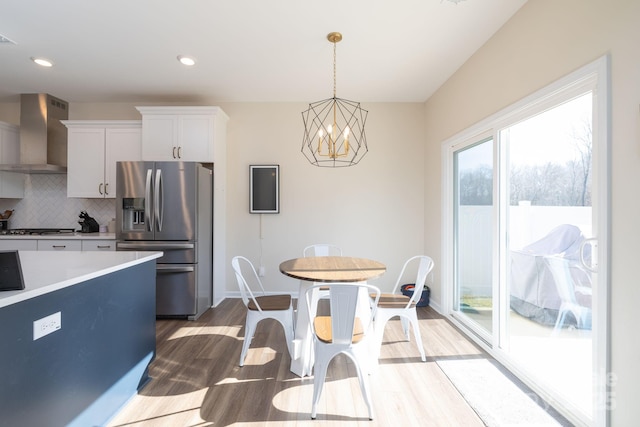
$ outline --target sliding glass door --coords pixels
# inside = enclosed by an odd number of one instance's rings
[[[448,172],[447,211],[444,216],[448,251],[443,279],[448,285],[447,313],[475,339],[543,396],[554,401],[562,412],[573,421],[587,425],[605,424],[607,406],[601,397],[606,396],[607,368],[607,290],[605,281],[608,211],[607,199],[608,183],[607,162],[606,109],[603,67],[600,63],[531,99],[448,142],[445,168]]]

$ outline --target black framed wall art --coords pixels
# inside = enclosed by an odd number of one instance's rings
[[[250,165],[250,213],[268,213],[270,214],[279,213],[279,165]]]

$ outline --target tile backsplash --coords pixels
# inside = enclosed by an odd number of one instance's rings
[[[101,225],[107,225],[115,216],[115,199],[99,199],[67,198],[67,174],[33,174],[25,176],[25,195],[23,199],[0,199],[0,212],[10,209],[15,210],[8,223],[9,228],[70,228],[81,229],[78,223],[80,211],[85,211]]]

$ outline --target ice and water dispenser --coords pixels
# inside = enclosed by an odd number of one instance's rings
[[[123,219],[122,224],[122,231],[145,231],[145,198],[123,198],[122,201]]]

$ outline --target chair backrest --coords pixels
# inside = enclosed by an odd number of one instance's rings
[[[234,271],[242,299],[245,305],[249,305],[249,299],[252,299],[256,305],[259,311],[263,311],[256,300],[250,284],[249,283],[253,284],[255,290],[260,292],[263,296],[265,293],[264,288],[252,263],[246,258],[242,256],[236,256],[232,258],[232,267]]]
[[[303,257],[324,256],[342,256],[342,252],[341,248],[335,245],[329,244],[316,244],[305,247],[303,251]]]
[[[404,264],[393,289],[392,293],[396,293],[404,276],[405,272],[409,267],[416,268],[416,275],[414,283],[415,284],[414,291],[407,306],[408,307],[413,303],[417,304],[421,297],[423,288],[426,282],[428,275],[434,267],[434,261],[428,256],[420,255],[409,258]]]
[[[366,335],[370,327],[375,316],[375,312],[380,296],[380,290],[375,286],[364,283],[325,283],[310,286],[305,293],[305,298],[308,313],[314,313],[317,311],[311,307],[312,293],[322,288],[329,288],[330,298],[330,312],[331,322],[332,344],[344,345],[348,345],[353,342],[355,321],[357,313],[358,302],[359,298],[363,298],[360,303],[361,304],[366,301],[367,309],[371,310],[368,323],[362,325],[364,334]],[[317,331],[315,330],[314,319],[309,320],[313,334],[317,336]],[[370,295],[375,295],[373,304],[370,303]]]
[[[565,303],[570,303],[577,304],[577,301],[575,293],[575,284],[570,269],[569,261],[563,257],[555,256],[545,256],[544,260],[552,274],[560,300]]]

